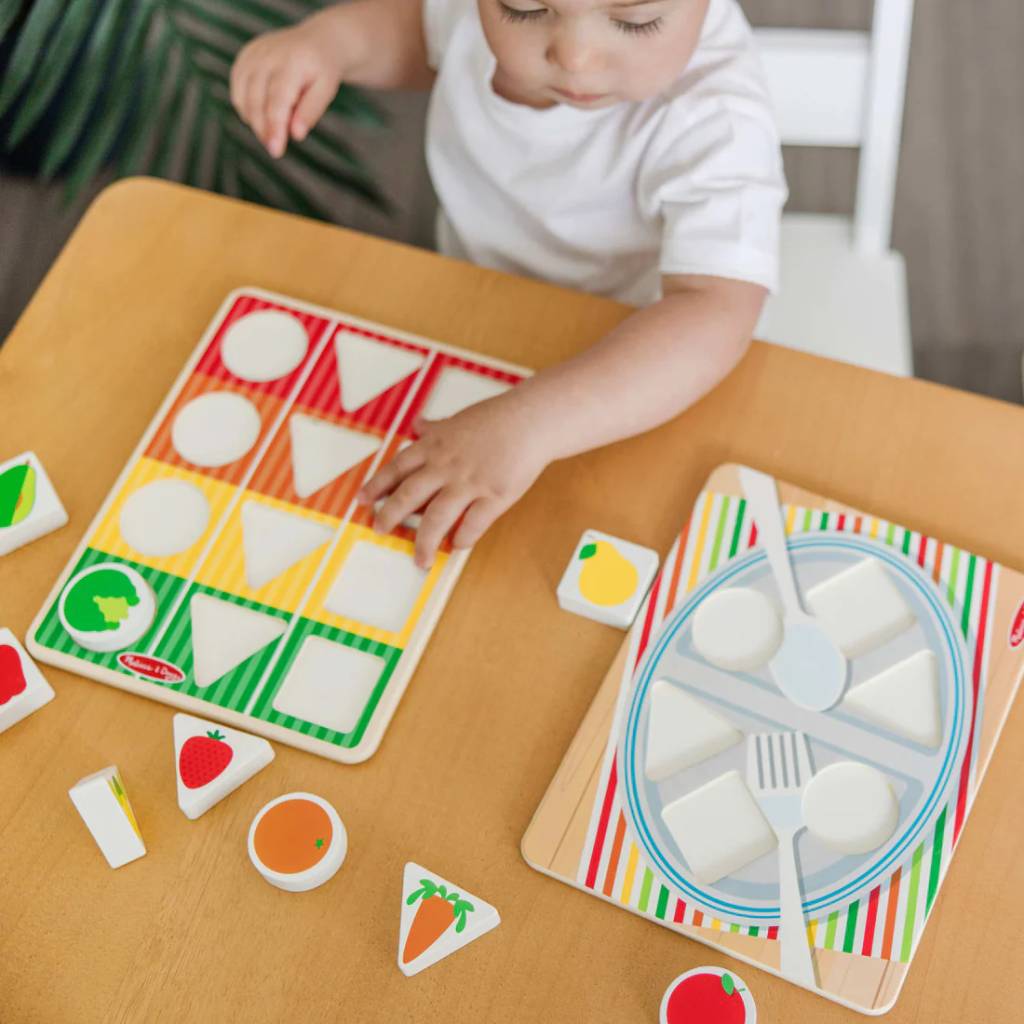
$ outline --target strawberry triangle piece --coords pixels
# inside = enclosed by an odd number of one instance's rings
[[[274,759],[274,750],[266,740],[182,713],[174,714],[173,726],[178,804],[187,818],[194,820],[255,775]]]
[[[497,910],[491,905],[413,862],[405,865],[402,893],[401,920],[397,962],[400,969],[406,976],[412,976],[429,967],[496,927],[501,922]]]

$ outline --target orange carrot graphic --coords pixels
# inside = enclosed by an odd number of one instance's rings
[[[470,902],[461,898],[458,892],[448,892],[443,884],[439,886],[429,879],[420,879],[420,888],[413,891],[406,900],[407,905],[413,905],[417,900],[421,901],[412,922],[402,954],[402,963],[408,963],[417,958],[438,940],[455,921],[455,932],[461,932],[465,929],[467,913],[472,913],[475,909]]]

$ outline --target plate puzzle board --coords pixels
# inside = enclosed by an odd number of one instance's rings
[[[415,438],[414,420],[443,418],[517,384],[529,371],[291,299],[245,287],[226,298],[29,629],[28,647],[42,661],[340,761],[361,762],[375,751],[466,559],[446,541],[428,572],[413,562],[415,532],[403,524],[386,537],[371,530],[372,512],[354,499],[362,483]]]
[[[1024,671],[1024,576],[965,551],[780,482],[778,486],[789,551],[800,593],[826,619],[825,580],[863,587],[866,563],[886,581],[856,613],[857,593],[840,594],[842,615],[829,629],[844,631],[851,672],[843,699],[826,712],[806,710],[783,697],[767,669],[725,670],[703,658],[693,643],[694,618],[713,596],[731,589],[756,590],[777,605],[775,584],[741,485],[739,466],[719,466],[706,483],[522,841],[523,855],[535,869],[780,976],[780,852],[754,798],[765,782],[755,735],[768,733],[785,743],[802,733],[807,740],[818,806],[805,799],[796,851],[806,929],[819,994],[867,1014],[886,1012],[896,1000]],[[882,831],[861,845],[842,848],[826,829],[855,820],[852,814],[819,820],[857,791],[826,792],[842,761],[884,781],[885,801],[892,803]],[[767,828],[770,849],[756,843]],[[675,713],[680,727],[664,727]]]

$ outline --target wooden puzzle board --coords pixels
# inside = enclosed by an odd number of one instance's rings
[[[928,576],[962,632],[966,648],[968,731],[948,788],[927,829],[890,873],[857,899],[806,921],[822,995],[867,1014],[883,1013],[894,1005],[1024,671],[1024,578],[1019,573],[936,540],[779,481],[787,534],[794,538],[825,530],[878,541]],[[637,680],[634,674],[665,621],[703,581],[756,546],[756,529],[742,495],[736,465],[717,468],[699,495],[692,514],[669,553],[631,631],[617,655],[524,836],[521,852],[535,869],[770,972],[779,974],[778,919],[754,925],[720,920],[670,883],[654,868],[632,829],[624,801],[618,727]]]
[[[375,751],[469,554],[444,543],[431,570],[421,580],[412,568],[415,532],[403,525],[384,537],[371,530],[372,512],[354,501],[361,484],[415,437],[414,420],[421,414],[437,419],[516,384],[529,371],[365,321],[248,287],[228,295],[29,628],[28,648],[41,661],[343,762],[362,762]],[[102,564],[125,565],[142,576],[156,596],[156,614],[151,627],[126,647],[101,653],[78,644],[60,620],[60,598],[83,571]],[[170,481],[204,497],[207,515],[183,550],[141,552],[126,539],[123,510],[145,486]],[[251,445],[222,465],[200,467],[183,456],[182,424],[215,392],[253,423]],[[205,665],[225,663],[219,636],[245,634],[255,622],[254,645],[262,635],[273,636],[212,681],[197,675],[194,640]],[[294,711],[328,705],[337,693],[360,704],[344,730]],[[279,545],[278,523],[289,536],[282,549],[300,555],[270,579],[252,564]],[[397,619],[389,618],[388,601],[400,590],[404,601]],[[215,612],[197,638],[192,617]],[[277,321],[265,345],[268,312],[286,319]],[[220,436],[203,424],[202,445]],[[282,336],[291,340],[284,356],[274,347]]]

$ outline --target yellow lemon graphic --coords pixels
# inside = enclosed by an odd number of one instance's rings
[[[579,580],[579,588],[583,597],[592,604],[600,606],[613,606],[621,604],[630,598],[637,588],[639,580],[636,567],[611,544],[603,540],[584,545],[578,556],[584,563]]]

